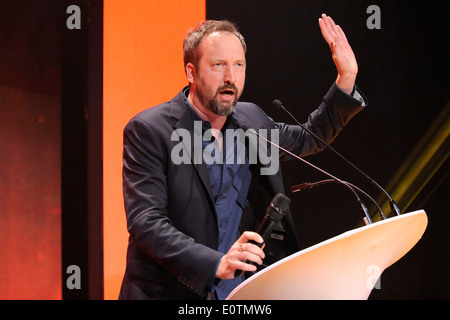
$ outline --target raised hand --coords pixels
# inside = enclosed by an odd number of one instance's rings
[[[338,72],[338,76],[336,82],[339,88],[348,94],[352,92],[355,82],[358,69],[356,58],[350,45],[341,27],[334,22],[333,19],[325,14],[322,14],[322,18],[319,19],[319,24],[323,37],[330,47],[332,55],[332,57]]]

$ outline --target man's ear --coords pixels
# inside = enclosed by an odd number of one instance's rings
[[[190,84],[193,84],[195,80],[196,75],[196,71],[195,67],[192,63],[188,63],[186,66],[186,75],[188,80]]]

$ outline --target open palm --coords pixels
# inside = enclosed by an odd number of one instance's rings
[[[341,89],[350,94],[353,89],[358,69],[356,58],[350,45],[342,29],[339,25],[336,25],[332,18],[324,14],[319,20],[319,24],[323,37],[328,44],[331,50],[333,60],[338,72],[338,76],[336,83]]]

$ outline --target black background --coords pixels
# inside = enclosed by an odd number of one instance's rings
[[[322,13],[329,15],[342,27],[357,57],[359,68],[357,84],[369,99],[369,106],[354,118],[332,145],[382,186],[386,185],[402,164],[449,99],[449,68],[448,23],[441,16],[445,9],[443,2],[357,1],[231,1],[207,0],[207,19],[227,19],[236,23],[248,43],[246,87],[240,100],[254,102],[277,121],[293,123],[289,118],[271,106],[274,99],[280,99],[300,122],[305,122],[308,116],[318,105],[337,75],[329,49],[320,32],[318,20]],[[381,289],[373,290],[370,299],[449,299],[449,255],[448,216],[449,166],[447,162],[430,182],[436,188],[425,188],[403,213],[425,208],[429,219],[428,227],[422,239],[405,257],[385,271],[381,278]],[[354,228],[359,222],[360,216],[352,194],[339,185],[328,185],[305,192],[292,194],[288,192],[290,186],[304,182],[311,182],[328,178],[298,162],[282,163],[286,190],[292,200],[291,207],[302,247],[307,247]],[[330,151],[326,151],[305,159],[341,178],[356,184],[375,197],[380,193]],[[369,30],[365,23],[370,16],[365,10],[372,4],[378,5],[381,11],[381,29]]]

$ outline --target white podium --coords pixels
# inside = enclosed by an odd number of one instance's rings
[[[302,300],[367,299],[381,273],[388,267],[405,255],[420,239],[425,231],[428,219],[426,214],[422,209],[384,220],[349,231],[291,255],[273,264],[257,273],[242,283],[228,296],[226,300]]]

